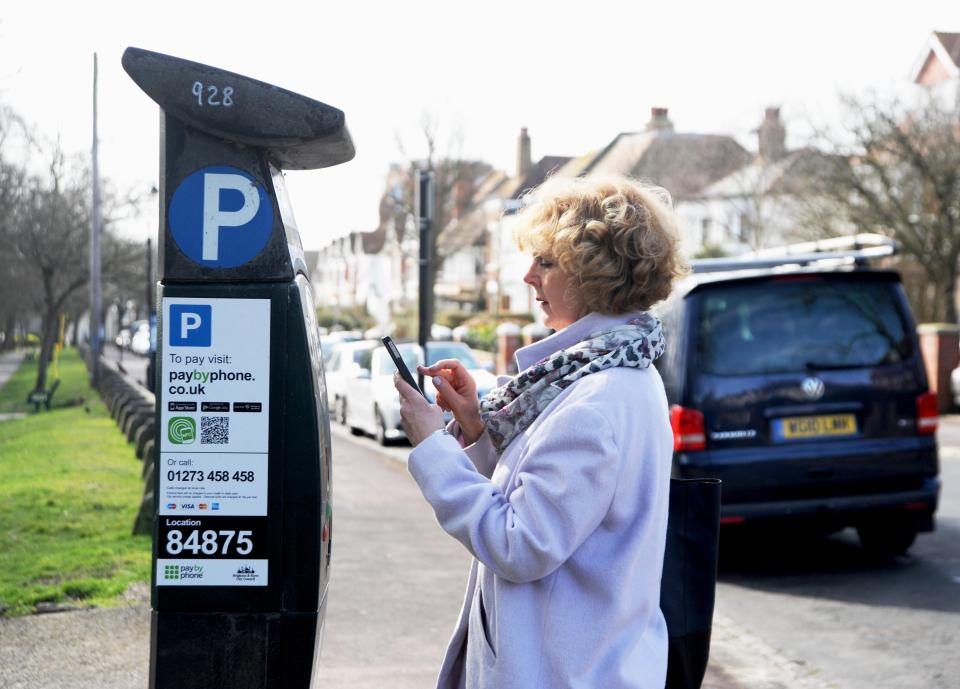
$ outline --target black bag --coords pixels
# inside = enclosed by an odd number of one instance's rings
[[[721,481],[717,479],[671,479],[667,536],[661,587],[660,606],[666,620],[669,639],[669,653],[665,689],[699,689],[704,677],[708,661],[718,562]]]

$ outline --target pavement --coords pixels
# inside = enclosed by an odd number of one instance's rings
[[[0,387],[2,387],[18,368],[22,362],[26,355],[26,350],[14,350],[16,351],[6,352],[0,355]],[[20,413],[0,413],[0,421],[23,417],[26,414]]]

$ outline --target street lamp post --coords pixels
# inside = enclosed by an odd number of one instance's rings
[[[429,278],[430,272],[430,236],[434,187],[433,171],[427,170],[417,170],[415,187],[416,195],[415,203],[419,222],[419,301],[418,324],[418,339],[425,365],[427,361],[427,347],[432,321]],[[424,385],[423,374],[418,372],[418,382],[422,391]]]
[[[102,346],[100,332],[102,302],[100,241],[101,227],[100,206],[101,206],[98,155],[97,111],[97,54],[94,52],[93,71],[93,119],[92,164],[92,212],[89,265],[91,290],[90,339],[91,349],[91,368],[90,375],[92,387],[97,387],[99,382],[100,355]]]

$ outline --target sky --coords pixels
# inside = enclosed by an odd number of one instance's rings
[[[956,0],[867,0],[784,2],[665,0],[660,2],[497,0],[478,2],[405,1],[223,2],[57,2],[35,0],[0,4],[0,102],[12,108],[50,140],[59,138],[66,152],[90,155],[93,53],[99,56],[100,169],[111,186],[133,195],[147,194],[158,181],[158,108],[129,78],[119,64],[123,50],[130,45],[209,64],[282,86],[342,109],[358,153],[353,161],[332,168],[288,173],[288,187],[304,246],[314,250],[351,231],[372,231],[378,223],[377,207],[389,164],[424,155],[421,122],[430,117],[439,127],[440,149],[513,172],[519,128],[529,129],[534,160],[545,155],[579,155],[607,144],[618,132],[642,130],[654,106],[666,107],[677,131],[730,134],[750,149],[765,106],[780,106],[790,144],[801,145],[811,123],[829,126],[838,121],[838,94],[902,89],[932,30],[960,32],[960,7]],[[129,238],[143,239],[156,233],[156,204],[120,228]]]

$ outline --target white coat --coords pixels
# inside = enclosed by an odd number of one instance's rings
[[[665,393],[658,372],[652,366],[645,369],[611,368],[584,377],[562,392],[525,431],[517,435],[499,458],[486,435],[465,450],[453,435],[435,432],[411,452],[408,468],[434,510],[440,525],[474,554],[465,599],[438,677],[438,689],[664,689],[668,632],[658,603],[665,541],[673,441]],[[591,314],[551,336],[516,352],[519,370],[594,333],[621,325],[632,317]]]

